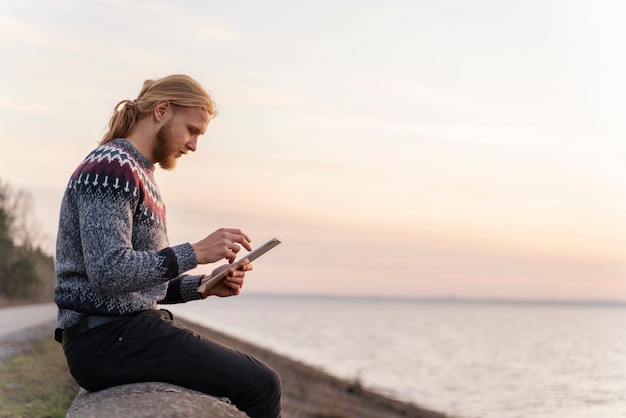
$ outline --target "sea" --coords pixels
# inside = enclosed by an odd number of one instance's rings
[[[241,294],[237,297],[209,299],[185,304],[164,306],[174,314],[266,348],[344,379],[360,382],[364,386],[390,397],[461,418],[599,418],[626,417],[626,305],[612,304],[499,301],[427,300]]]

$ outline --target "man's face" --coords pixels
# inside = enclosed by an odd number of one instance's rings
[[[176,165],[178,158],[190,151],[195,151],[197,146],[198,137],[204,134],[208,125],[210,120],[206,111],[199,107],[187,107],[173,106],[171,110],[171,115],[157,131],[154,153],[155,162],[159,164],[163,169],[172,170]]]

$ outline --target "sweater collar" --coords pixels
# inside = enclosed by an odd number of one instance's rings
[[[143,166],[147,169],[154,171],[156,166],[153,164],[142,154],[129,142],[124,138],[115,138],[112,142],[127,152],[137,161]]]

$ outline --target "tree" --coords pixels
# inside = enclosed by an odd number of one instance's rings
[[[8,218],[5,211],[0,204],[0,295],[4,294],[4,283],[8,281],[9,273],[14,247],[13,243],[9,235]],[[0,199],[3,197],[0,193]]]
[[[35,293],[35,288],[41,281],[37,269],[38,262],[42,254],[40,249],[35,246],[36,233],[32,216],[32,196],[25,191],[21,190],[14,192],[9,185],[0,180],[0,296],[11,299],[24,299]]]
[[[0,208],[5,212],[7,232],[13,243],[17,246],[26,248],[31,250],[37,247],[37,243],[40,239],[38,230],[40,230],[33,215],[33,198],[31,194],[24,190],[14,190],[0,179]]]

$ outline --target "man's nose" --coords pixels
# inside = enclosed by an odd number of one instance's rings
[[[198,138],[196,137],[194,137],[190,139],[191,140],[187,143],[187,147],[189,151],[195,152],[197,148],[197,142]]]

